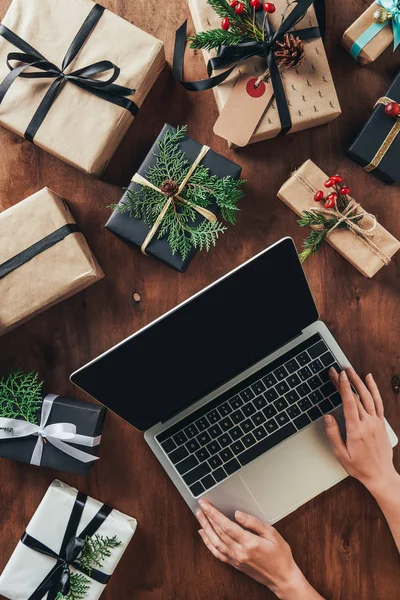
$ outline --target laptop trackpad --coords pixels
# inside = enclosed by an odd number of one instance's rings
[[[240,475],[244,483],[252,494],[270,523],[274,522],[285,516],[315,496],[344,479],[347,475],[333,455],[324,431],[324,426],[322,421],[302,431],[270,451],[248,466]]]

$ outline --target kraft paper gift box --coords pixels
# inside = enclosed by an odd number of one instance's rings
[[[314,194],[319,190],[324,190],[324,182],[329,178],[319,167],[308,159],[298,170],[294,172],[278,192],[278,197],[300,217],[304,211],[316,208],[317,204],[314,200]],[[374,276],[385,264],[381,257],[366,243],[362,237],[347,229],[335,229],[326,239],[328,243],[357,269],[363,275],[370,278]],[[400,248],[400,242],[378,223],[373,232],[372,241],[390,259]],[[372,216],[365,215],[357,225],[367,230],[372,227],[374,223]],[[358,207],[354,214],[360,214],[364,208]]]
[[[0,457],[25,463],[81,474],[86,474],[97,461],[104,421],[106,414],[106,408],[94,403],[82,401],[71,397],[49,394],[43,398],[42,407],[37,411],[35,424],[29,423],[21,416],[16,417],[15,422],[3,422],[2,399],[0,394]],[[76,429],[76,435],[70,439],[65,439],[63,432],[70,431],[72,424]],[[19,437],[19,429],[25,426],[36,433]],[[39,439],[39,426],[46,436],[46,443]],[[53,425],[59,425],[60,435],[56,430]]]
[[[374,24],[374,13],[382,8],[374,1],[349,28],[344,33],[342,39],[342,46],[362,65],[366,65],[377,59],[393,42],[393,30],[390,21],[387,21],[385,26],[381,28],[377,25],[373,31],[368,29]],[[368,42],[369,36],[366,30],[377,33]]]
[[[117,101],[123,104],[130,103],[128,109],[108,101],[101,96],[110,95],[109,88],[90,88],[100,96],[89,92],[81,79],[107,80],[113,73],[110,64],[103,65],[103,73],[83,73],[78,85],[59,77],[59,93],[48,111],[33,140],[36,145],[77,168],[92,175],[101,175],[132,122],[134,114],[148,93],[165,63],[163,43],[107,9],[96,19],[102,9],[89,0],[13,0],[2,24],[58,68],[62,69],[64,57],[89,14],[94,15],[96,21],[83,36],[86,40],[78,53],[65,70],[65,74],[70,74],[102,61],[110,61],[121,70],[114,84],[129,89],[130,95],[124,95],[126,91],[119,90],[120,96]],[[23,138],[33,117],[58,74],[53,68],[53,78],[29,78],[17,77],[6,93],[0,105],[0,124]],[[28,48],[11,44],[9,34],[2,28],[0,38],[0,83],[11,73],[7,65],[7,58],[10,53],[30,52]],[[12,60],[12,67],[23,65],[17,60]],[[33,66],[28,71],[39,73],[40,69]]]
[[[48,188],[45,188],[1,213],[0,215],[0,335],[19,325],[48,308],[82,290],[104,277],[104,273],[94,257],[66,204],[59,196]]]
[[[284,71],[282,81],[289,107],[292,124],[291,133],[330,122],[341,114],[340,104],[336,92],[322,39],[319,37],[305,42],[305,61],[295,68],[291,68]],[[257,76],[261,75],[266,69],[266,62],[256,57],[242,62],[224,82],[213,89],[219,112],[224,108],[240,74],[247,73]],[[209,4],[205,0],[188,0],[193,21],[197,32],[221,27],[221,20]],[[249,144],[276,137],[281,132],[281,126],[275,101],[273,101],[264,113],[250,140]],[[283,11],[287,8],[287,0],[275,0],[276,11],[268,16],[274,32],[281,23]],[[318,24],[313,6],[311,6],[304,17],[296,26],[296,30],[317,26]],[[203,51],[204,58],[207,64],[211,58],[216,57],[216,51]],[[213,71],[214,76],[224,71],[224,69]],[[187,48],[187,53],[194,51]],[[242,115],[244,123],[246,117]]]
[[[400,72],[394,79],[385,96],[378,100],[370,117],[347,151],[347,156],[387,184],[392,184],[400,180],[400,116],[394,118],[385,114],[385,105],[392,101],[400,104]]]
[[[27,527],[26,531],[7,564],[0,578],[0,594],[9,600],[28,600],[46,579],[50,573],[56,571],[53,577],[55,584],[51,591],[46,592],[45,583],[37,598],[63,598],[64,594],[56,595],[63,564],[55,558],[48,556],[28,546],[33,546],[37,542],[44,545],[57,556],[62,555],[62,541],[68,541],[70,548],[79,548],[79,543],[85,540],[88,534],[93,538],[97,535],[111,538],[115,537],[121,544],[111,549],[110,555],[101,560],[102,567],[97,565],[92,571],[92,576],[77,569],[72,565],[68,565],[68,572],[72,586],[77,575],[88,580],[86,593],[79,596],[85,600],[98,600],[107,585],[94,579],[97,578],[104,582],[113,574],[135,532],[137,524],[136,519],[105,506],[100,502],[77,492],[77,490],[55,479],[50,486]],[[67,527],[72,514],[75,518],[74,526],[67,533]],[[82,515],[75,504],[84,504]],[[79,564],[79,555],[73,562]],[[101,509],[102,513],[95,519]]]

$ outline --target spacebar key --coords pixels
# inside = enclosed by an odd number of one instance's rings
[[[293,424],[289,423],[274,433],[270,435],[241,454],[237,458],[243,467],[253,460],[293,435],[297,432],[297,431]]]

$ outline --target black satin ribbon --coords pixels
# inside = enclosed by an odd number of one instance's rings
[[[65,73],[66,69],[77,56],[104,12],[104,7],[96,4],[90,12],[71,44],[63,60],[61,69],[55,64],[49,61],[39,52],[13,32],[3,25],[0,25],[0,35],[23,52],[10,52],[7,57],[7,62],[10,72],[0,85],[0,104],[13,83],[18,77],[35,79],[39,78],[44,79],[48,78],[54,80],[41,102],[25,132],[25,138],[32,142],[37,132],[47,115],[57,96],[67,81],[96,96],[125,109],[135,116],[139,109],[135,103],[126,97],[135,93],[134,89],[114,84],[120,73],[119,67],[107,60],[97,62],[69,73]],[[111,72],[109,79],[103,80],[93,78],[94,75]],[[35,71],[24,72],[33,67]],[[18,66],[13,66],[14,62],[18,62]]]
[[[186,43],[186,37],[187,21],[177,30],[176,34],[173,64],[173,71],[177,80],[189,91],[202,91],[210,89],[220,84],[227,79],[234,70],[244,61],[256,56],[266,59],[281,124],[281,130],[280,135],[286,135],[292,126],[289,108],[274,51],[276,42],[283,39],[285,34],[289,32],[305,15],[313,0],[297,0],[296,5],[288,17],[284,18],[277,30],[273,33],[270,28],[268,19],[265,20],[264,31],[265,41],[253,41],[241,43],[236,46],[221,46],[216,57],[209,61],[207,67],[209,78],[192,82],[185,82],[183,74],[184,55]],[[312,27],[294,31],[303,41],[319,37],[324,38],[325,26],[325,0],[315,0],[317,13],[320,19],[320,27]],[[222,73],[211,77],[213,71],[229,65],[233,65]]]
[[[72,234],[80,231],[77,224],[66,224],[29,247],[12,258],[0,264],[0,279],[1,279],[39,254],[48,249]]]
[[[87,499],[85,494],[78,492],[67,526],[60,550],[58,554],[42,543],[25,532],[20,540],[23,544],[35,551],[55,559],[57,562],[48,574],[27,600],[41,600],[47,594],[47,600],[55,600],[59,592],[66,597],[70,590],[70,566],[83,573],[87,574],[76,561],[84,546],[86,538],[93,536],[112,511],[111,507],[103,505],[84,530],[77,536],[77,531]],[[96,569],[91,569],[89,577],[105,586],[111,577]]]

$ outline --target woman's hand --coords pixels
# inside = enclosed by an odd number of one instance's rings
[[[367,375],[365,384],[352,368],[339,374],[332,368],[330,374],[332,380],[342,397],[344,414],[346,423],[346,442],[342,439],[336,419],[331,414],[325,417],[326,432],[336,458],[348,473],[365,485],[370,492],[374,495],[391,484],[397,476],[393,463],[393,452],[385,424],[383,403],[377,386],[371,374]],[[350,383],[354,386],[358,396],[353,393]]]
[[[221,561],[230,565],[241,571],[272,590],[282,600],[321,600],[321,596],[315,591],[307,581],[294,560],[290,547],[275,528],[247,514],[237,511],[235,515],[237,523],[230,520],[218,511],[207,500],[200,500],[201,511],[196,515],[202,527],[199,532],[205,544],[212,554]]]

